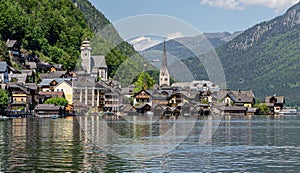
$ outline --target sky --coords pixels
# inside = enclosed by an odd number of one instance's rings
[[[227,31],[232,33],[236,31],[243,31],[253,26],[258,23],[269,20],[284,13],[287,9],[298,2],[300,0],[89,0],[98,9],[113,23],[123,20],[127,18],[149,14],[168,16],[186,23],[195,28],[202,33],[219,32]],[[135,42],[141,40],[144,41],[149,41],[149,37],[142,36],[136,38]],[[165,35],[172,35],[185,36],[184,34],[174,31],[174,33],[165,33]],[[157,20],[154,20],[155,25],[158,26]],[[117,30],[121,29],[116,26]],[[152,23],[150,20],[148,23]],[[143,25],[147,25],[144,22]]]

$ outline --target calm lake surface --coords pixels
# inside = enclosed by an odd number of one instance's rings
[[[205,117],[197,119],[196,124],[192,119],[154,121],[150,124],[144,123],[137,124],[123,120],[105,122],[110,129],[120,136],[121,140],[111,136],[102,129],[104,120],[98,117],[87,118],[83,117],[68,117],[64,119],[13,119],[0,122],[0,172],[59,171],[84,171],[107,172],[300,172],[300,116],[293,116],[274,118],[267,116],[225,116],[219,121]],[[188,136],[181,132],[182,128],[187,128],[193,124],[194,126]],[[170,134],[173,138],[165,137],[159,140],[160,135],[168,134],[168,130],[177,134]],[[201,143],[201,134],[205,134],[205,143]],[[150,150],[143,150],[142,145],[148,146]],[[157,139],[159,139],[158,143],[151,143]],[[149,122],[143,119],[138,122]],[[177,145],[178,141],[182,144]]]

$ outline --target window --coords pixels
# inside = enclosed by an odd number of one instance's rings
[[[60,90],[63,92],[63,89]]]

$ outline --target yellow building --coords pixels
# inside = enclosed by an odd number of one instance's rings
[[[72,81],[61,81],[60,83],[55,86],[54,91],[60,91],[64,92],[65,98],[67,99],[68,103],[69,104],[73,104],[73,94]]]

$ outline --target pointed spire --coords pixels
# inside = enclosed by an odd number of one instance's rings
[[[167,60],[166,49],[166,45],[165,40],[164,38],[163,50],[162,61],[162,65],[161,69],[166,69],[167,67]]]

